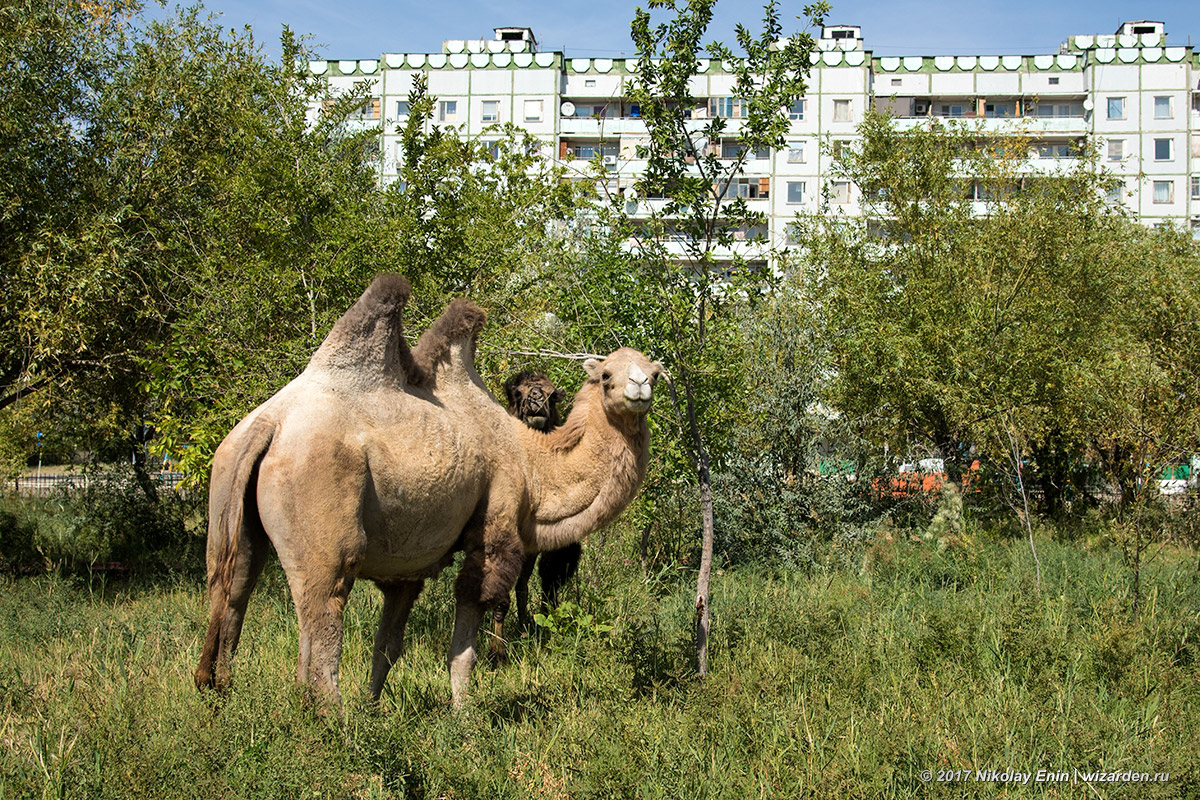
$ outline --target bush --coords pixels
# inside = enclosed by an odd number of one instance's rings
[[[58,490],[49,498],[6,496],[0,509],[0,569],[9,572],[27,572],[43,569],[75,574],[101,570],[119,573],[194,573],[203,566],[203,537],[197,532],[202,526],[202,497],[156,487],[144,472],[140,477],[128,466],[92,478],[84,486]]]

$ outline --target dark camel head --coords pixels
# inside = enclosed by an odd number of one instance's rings
[[[542,374],[523,371],[510,378],[505,385],[505,392],[508,403],[508,413],[522,420],[529,427],[545,432],[551,431],[560,424],[560,406],[565,398],[565,393]]]

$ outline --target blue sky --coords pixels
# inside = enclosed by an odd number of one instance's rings
[[[433,2],[362,0],[208,0],[205,5],[225,26],[239,28],[249,24],[270,53],[278,53],[278,35],[284,23],[299,33],[311,34],[321,56],[328,58],[372,58],[386,52],[440,52],[442,40],[492,38],[493,27],[516,26],[533,28],[542,50],[565,50],[569,56],[632,56],[628,26],[639,1],[627,0],[562,0],[552,3],[523,0],[437,0]],[[1028,0],[1003,2],[845,0],[836,2],[828,23],[861,25],[867,47],[878,55],[991,54],[1028,54],[1052,52],[1071,34],[1113,33],[1122,21],[1140,19],[1165,21],[1170,44],[1200,43],[1200,0],[1117,2],[1112,0],[1040,2]],[[721,0],[710,34],[728,42],[736,21],[751,23],[761,14],[761,1]],[[782,14],[796,29],[803,3],[783,3]]]

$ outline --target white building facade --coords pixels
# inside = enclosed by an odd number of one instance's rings
[[[1031,138],[1031,161],[1053,172],[1054,160],[1074,158],[1072,144],[1089,137],[1100,149],[1103,166],[1122,180],[1115,197],[1147,225],[1176,224],[1200,233],[1200,55],[1188,46],[1167,46],[1162,22],[1131,22],[1111,35],[1072,36],[1056,53],[1021,56],[875,56],[866,49],[858,26],[826,26],[821,33],[805,99],[789,110],[791,126],[784,149],[752,154],[737,190],[767,216],[771,243],[785,244],[787,227],[798,211],[816,212],[825,192],[831,204],[853,214],[859,209],[854,187],[829,177],[829,147],[856,139],[856,128],[870,107],[889,112],[901,127],[924,125],[931,118],[965,120],[989,135],[1020,134]],[[314,62],[309,66],[337,92],[366,80],[374,97],[363,109],[363,122],[382,126],[382,181],[394,181],[400,156],[398,128],[408,116],[407,102],[415,74],[426,74],[430,94],[437,98],[433,124],[457,127],[466,136],[485,136],[489,126],[513,122],[543,142],[543,153],[586,177],[589,161],[600,154],[614,190],[630,186],[644,166],[635,150],[646,135],[639,108],[625,97],[637,67],[635,59],[570,58],[561,52],[540,52],[530,28],[498,28],[494,40],[446,41],[441,53],[389,53],[377,59]],[[733,77],[716,61],[704,61],[691,89],[698,102],[692,118],[722,115],[736,123],[741,103],[732,95]],[[733,156],[733,139],[712,145]]]

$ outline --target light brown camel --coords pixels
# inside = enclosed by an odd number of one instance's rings
[[[466,551],[455,585],[456,615],[448,662],[454,704],[465,702],[480,623],[486,610],[511,590],[526,554],[563,547],[612,521],[632,499],[644,475],[648,453],[647,413],[662,366],[627,348],[583,363],[588,375],[565,425],[549,435],[534,431],[506,413],[484,387],[474,368],[475,339],[485,320],[483,312],[468,301],[455,300],[410,353],[402,336],[400,313],[408,299],[409,283],[397,275],[382,275],[336,323],[302,374],[240,422],[218,447],[211,474],[208,561],[210,622],[195,680],[198,686],[227,687],[249,596],[273,544],[285,571],[299,620],[298,682],[314,685],[332,704],[339,705],[338,675],[345,604],[355,578],[371,579],[383,590],[384,602],[373,658],[370,692],[378,699],[391,665],[400,654],[407,617],[424,581],[448,565],[456,548]]]

